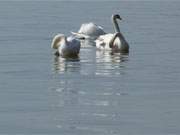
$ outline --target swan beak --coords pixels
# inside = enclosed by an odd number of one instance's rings
[[[117,14],[116,16],[119,20],[123,20],[122,19],[120,16],[120,15]]]
[[[85,37],[76,37],[80,40],[85,40]]]
[[[119,16],[118,19],[121,20],[123,19]]]

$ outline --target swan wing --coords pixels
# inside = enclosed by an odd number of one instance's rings
[[[68,43],[68,47],[69,51],[73,52],[74,53],[78,54],[80,50],[80,41],[77,39],[71,36],[72,37],[68,37],[67,39]]]
[[[102,35],[100,36],[95,40],[96,44],[96,48],[101,49],[110,49],[109,44],[109,43],[111,40],[113,36],[114,35],[110,33],[108,34]]]
[[[91,37],[85,34],[76,32],[72,32],[70,33],[76,37],[76,38],[81,39],[85,39],[83,38],[87,39],[90,39]]]
[[[79,31],[79,33],[83,33],[90,36],[98,36],[104,34],[105,34],[105,33],[102,27],[95,24],[91,22],[90,23],[84,24],[82,26]]]
[[[86,39],[95,39],[101,35],[105,34],[105,33],[102,27],[97,25],[92,22],[88,23],[82,24],[78,32],[78,33],[73,32],[72,34],[77,36],[78,37],[82,38],[82,37]]]

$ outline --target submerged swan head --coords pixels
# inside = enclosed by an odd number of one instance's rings
[[[57,34],[53,39],[52,43],[51,44],[51,48],[56,49],[58,49],[60,45],[61,42],[65,42],[66,40],[66,38],[64,34]]]

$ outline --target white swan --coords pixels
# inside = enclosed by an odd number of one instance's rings
[[[92,22],[88,23],[82,24],[78,32],[77,33],[75,32],[70,32],[78,38],[83,39],[95,39],[101,35],[102,35],[106,34],[103,29],[102,27],[97,25]]]
[[[120,52],[124,53],[128,53],[129,51],[129,46],[124,37],[120,31],[117,21],[117,19],[121,20],[121,18],[117,13],[116,15],[112,15],[112,20],[114,28],[115,33],[114,34],[110,33],[99,36],[95,41],[96,43],[96,47],[101,50],[103,49],[106,50],[111,50]]]
[[[53,39],[52,41],[51,48],[58,50],[57,51],[55,54],[59,56],[60,55],[64,57],[75,56],[75,57],[78,56],[80,49],[80,41],[77,39],[71,36],[69,37],[67,37],[63,34],[57,34]]]

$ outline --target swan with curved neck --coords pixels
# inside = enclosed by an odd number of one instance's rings
[[[120,31],[119,25],[118,24],[117,19],[122,20],[120,16],[117,13],[116,15],[112,15],[112,21],[114,29],[115,34],[110,33],[99,36],[95,41],[96,43],[96,47],[99,49],[111,50],[120,52],[124,53],[128,53],[129,51],[129,45]]]
[[[71,36],[72,37],[67,37],[63,34],[58,34],[53,38],[52,42],[51,47],[52,48],[57,50],[55,54],[55,55],[59,56],[60,55],[64,57],[78,56],[80,49],[80,41],[77,39]]]

